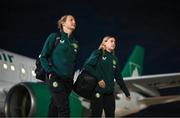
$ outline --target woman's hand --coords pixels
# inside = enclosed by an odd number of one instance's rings
[[[105,84],[104,80],[100,80],[98,83],[101,88],[105,88],[106,84]]]
[[[49,79],[51,79],[52,75],[52,73],[49,73],[48,76]]]
[[[48,73],[48,78],[50,79],[55,76],[56,76],[56,73],[54,72],[50,72],[52,73]]]

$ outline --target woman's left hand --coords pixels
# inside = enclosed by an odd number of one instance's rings
[[[98,83],[101,88],[105,88],[106,84],[105,84],[104,80],[100,80]]]

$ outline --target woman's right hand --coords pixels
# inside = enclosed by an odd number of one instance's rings
[[[48,76],[49,79],[51,79],[52,75],[52,73],[49,73]]]
[[[104,80],[100,80],[98,83],[101,88],[105,88],[106,84],[105,84]]]
[[[52,72],[48,73],[48,78],[50,79],[55,76],[56,76],[56,73],[55,72]]]

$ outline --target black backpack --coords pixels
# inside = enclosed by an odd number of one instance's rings
[[[95,89],[97,85],[96,77],[91,74],[83,68],[81,72],[78,76],[77,79],[73,85],[73,91],[80,96],[85,98],[87,99],[91,99],[92,96]],[[98,58],[98,62],[100,60],[103,54],[101,50],[100,56],[99,54]],[[94,70],[95,68],[97,64],[94,66]]]
[[[36,67],[35,69],[36,79],[43,81],[45,81],[46,75],[46,73],[41,64],[40,60],[40,56],[39,54],[38,58],[37,58],[35,63]],[[60,32],[57,32],[56,35],[56,39],[53,46],[51,50],[51,54],[55,48],[58,44],[61,38]],[[48,59],[49,65],[52,65],[51,59],[49,57]]]

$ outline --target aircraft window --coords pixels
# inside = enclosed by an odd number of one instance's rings
[[[14,71],[15,71],[15,66],[13,65],[11,65],[11,70]]]
[[[7,67],[7,64],[3,64],[4,69],[7,69],[8,65]]]
[[[18,71],[20,71],[19,75],[20,73],[19,77],[20,75],[20,80],[23,81],[27,81],[29,79],[29,75],[31,75],[28,70],[28,66],[22,63],[20,63],[19,67],[20,65],[20,70]]]
[[[35,78],[36,75],[34,70],[32,70],[32,74]]]
[[[26,72],[24,68],[21,68],[21,71],[24,75]]]

